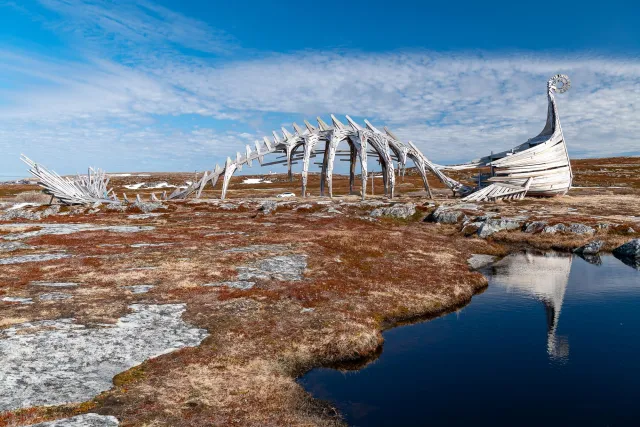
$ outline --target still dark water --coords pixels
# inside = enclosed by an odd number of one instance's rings
[[[359,371],[342,372],[324,368],[313,370],[300,379],[301,384],[317,398],[332,401],[352,426],[640,426],[640,273],[611,256],[604,256],[593,264],[577,257],[550,254],[544,255],[518,254],[507,257],[485,272],[490,278],[489,288],[482,294],[475,296],[470,304],[457,312],[423,323],[395,328],[384,333],[385,343],[380,358]]]

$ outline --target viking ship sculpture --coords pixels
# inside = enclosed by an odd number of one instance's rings
[[[554,95],[567,91],[571,83],[566,75],[555,75],[547,83],[548,109],[546,125],[540,134],[511,150],[488,156],[460,165],[444,166],[433,163],[411,142],[403,143],[386,127],[381,131],[365,119],[363,127],[346,115],[347,126],[331,114],[331,126],[318,117],[316,127],[306,120],[304,129],[293,123],[293,133],[282,127],[282,138],[274,131],[272,140],[266,137],[255,143],[255,151],[247,145],[244,153],[237,153],[235,158],[228,157],[224,166],[216,165],[212,171],[205,171],[202,177],[185,188],[179,188],[169,195],[162,195],[165,200],[184,199],[192,195],[199,199],[208,182],[214,187],[221,181],[221,198],[225,199],[231,177],[245,165],[251,167],[255,160],[263,166],[278,164],[286,165],[289,180],[293,180],[292,166],[302,161],[302,196],[306,198],[310,161],[321,154],[320,195],[333,197],[332,177],[336,158],[350,163],[350,195],[355,193],[356,163],[360,162],[361,196],[365,199],[367,183],[367,158],[372,155],[381,165],[385,196],[394,197],[396,175],[404,175],[408,160],[412,161],[422,178],[426,192],[433,198],[427,177],[430,172],[455,194],[465,196],[465,200],[475,201],[522,198],[526,195],[543,196],[563,195],[570,189],[573,177]],[[45,191],[65,203],[119,202],[116,196],[106,190],[106,182],[98,183],[89,175],[88,182],[83,176],[73,180],[65,179],[24,157],[24,161],[31,167],[30,172],[38,178]],[[468,186],[449,177],[442,171],[470,169],[489,166],[491,173],[478,175],[477,186]],[[272,154],[281,155],[274,161],[264,163],[264,157]],[[349,150],[337,150],[342,142],[347,144]]]

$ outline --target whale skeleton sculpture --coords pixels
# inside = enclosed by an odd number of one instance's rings
[[[381,131],[365,119],[363,127],[347,116],[347,126],[331,115],[331,126],[318,117],[316,127],[306,120],[304,129],[293,123],[294,133],[282,128],[282,138],[274,131],[272,140],[266,137],[255,143],[255,152],[248,144],[243,154],[238,152],[235,158],[228,157],[223,166],[216,165],[212,171],[205,171],[202,177],[186,187],[180,187],[169,195],[163,194],[162,200],[184,199],[192,195],[199,199],[208,182],[214,187],[222,181],[221,199],[225,198],[231,177],[245,165],[251,167],[255,160],[262,165],[287,164],[289,180],[293,179],[292,166],[302,159],[302,196],[306,198],[310,161],[322,153],[320,191],[323,196],[328,185],[328,196],[333,197],[333,171],[336,157],[348,156],[350,164],[350,194],[354,193],[356,163],[359,161],[361,168],[361,197],[365,198],[367,183],[367,160],[369,155],[375,156],[381,165],[385,195],[393,199],[396,174],[405,174],[407,160],[412,160],[422,178],[426,190],[432,198],[427,172],[432,173],[455,194],[465,196],[465,200],[476,201],[523,198],[526,194],[541,196],[563,195],[570,189],[573,176],[556,104],[554,93],[564,93],[571,85],[566,75],[556,75],[547,82],[548,108],[546,125],[540,134],[511,150],[481,158],[464,164],[445,166],[433,163],[411,142],[403,143],[386,127]],[[107,189],[108,180],[103,172],[90,169],[88,177],[78,177],[74,180],[63,178],[25,158],[21,159],[31,167],[30,172],[38,178],[45,191],[65,203],[82,204],[101,202],[118,203],[118,198]],[[478,186],[474,188],[463,184],[445,175],[443,171],[471,169],[490,166],[490,175],[478,175]],[[282,154],[278,161],[264,163],[264,157],[271,154]],[[349,151],[338,151],[338,145],[346,141]]]

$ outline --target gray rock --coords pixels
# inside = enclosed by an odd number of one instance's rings
[[[614,249],[613,252],[614,256],[624,261],[628,261],[629,265],[631,265],[637,268],[636,266],[640,265],[640,239],[636,238]]]
[[[0,265],[6,265],[26,263],[33,262],[42,262],[67,258],[71,257],[71,255],[63,253],[51,253],[49,254],[35,254],[19,256],[0,259]]]
[[[569,225],[569,230],[571,233],[583,235],[581,234],[593,234],[595,233],[595,229],[591,227],[584,224],[578,223],[573,223]]]
[[[301,255],[297,254],[293,255],[278,256],[258,261],[254,265],[250,266],[237,267],[239,281],[249,281],[252,279],[290,281],[296,281],[301,280],[307,265],[307,259],[306,255]]]
[[[499,231],[520,229],[522,226],[522,222],[518,220],[507,218],[500,219],[490,219],[484,222],[478,231],[478,237],[485,238]]]
[[[407,203],[405,204],[398,204],[388,207],[378,208],[374,210],[370,213],[370,216],[375,217],[379,217],[384,216],[405,219],[415,214],[416,210],[415,204],[411,203]]]
[[[594,255],[598,254],[604,245],[604,242],[599,240],[595,240],[584,245],[574,250],[575,253],[585,255]]]
[[[247,290],[253,288],[256,282],[246,281],[228,281],[226,282],[221,282],[205,284],[202,286],[213,287],[221,287],[223,286],[243,290]]]
[[[127,208],[127,206],[123,204],[117,203],[108,203],[107,205],[106,203],[105,209],[110,211],[125,212]]]
[[[461,220],[464,215],[462,211],[456,210],[452,210],[444,206],[440,206],[432,213],[427,217],[427,221],[445,224],[456,224]]]
[[[524,232],[527,233],[537,233],[542,232],[545,228],[547,224],[547,222],[543,221],[532,221],[534,222],[527,223],[525,226]]]
[[[42,212],[41,217],[44,218],[54,215],[58,214],[62,206],[58,205],[51,205]]]
[[[246,252],[250,253],[257,252],[280,252],[285,251],[290,249],[290,246],[286,245],[279,244],[265,245],[253,245],[242,247],[231,248],[224,251],[230,253],[242,253]]]
[[[26,427],[115,427],[119,426],[118,420],[112,416],[107,416],[90,413],[76,416],[70,418],[60,419],[52,421],[35,424]]]
[[[103,231],[122,233],[131,233],[154,230],[156,228],[152,226],[107,226],[92,224],[86,224],[73,223],[69,224],[61,223],[38,223],[36,226],[41,228],[38,230],[20,233],[14,233],[3,236],[3,239],[11,241],[17,240],[21,240],[44,235],[63,235],[86,231]],[[32,227],[34,224],[17,223],[15,224],[5,224],[1,226],[4,228],[22,228],[26,226]]]
[[[154,286],[152,285],[133,285],[129,286],[123,286],[130,291],[134,294],[141,294],[149,292],[150,290],[154,288]]]
[[[476,204],[472,203],[461,203],[451,206],[451,209],[456,210],[479,210],[480,206]]]
[[[1,301],[13,303],[28,304],[32,304],[33,302],[32,298],[12,297],[3,297]]]
[[[29,245],[19,242],[0,242],[0,253],[5,252],[12,252],[18,250],[24,250],[33,249],[33,247]]]
[[[114,376],[149,359],[183,347],[198,346],[207,335],[205,330],[196,328],[184,322],[181,317],[185,309],[185,304],[141,305],[130,305],[132,312],[118,320],[117,324],[88,327],[76,323],[71,319],[62,319],[19,324],[0,330],[0,352],[3,356],[0,366],[0,412],[35,406],[64,404],[87,401],[113,386],[112,380]]]
[[[166,205],[165,207],[162,203],[156,202],[151,202],[137,201],[130,205],[131,207],[139,209],[142,213],[149,213],[159,209],[166,209]]]
[[[555,234],[558,232],[568,232],[569,228],[563,224],[562,223],[551,226],[545,226],[542,232],[545,233],[551,234]]]
[[[43,294],[39,296],[39,300],[42,301],[54,301],[71,299],[74,297],[70,294],[59,292],[53,292],[51,293]]]
[[[261,205],[259,209],[266,215],[268,215],[276,211],[277,207],[277,203],[274,201],[267,200],[269,201],[264,201]]]
[[[630,227],[625,231],[629,234],[634,234],[635,232],[635,230],[631,227]]]
[[[29,210],[23,209],[13,209],[0,216],[0,220],[9,221],[17,219],[23,219],[35,221],[39,220],[43,217],[41,212],[33,212]]]
[[[597,227],[598,230],[606,230],[610,228],[611,224],[609,223],[598,223],[596,227]]]
[[[54,282],[34,281],[36,282],[31,282],[30,285],[35,286],[54,287],[58,288],[63,287],[61,288],[68,287],[77,287],[79,283],[71,282]]]
[[[479,254],[473,254],[467,261],[469,265],[472,269],[479,269],[488,265],[494,262],[496,258],[495,256]]]

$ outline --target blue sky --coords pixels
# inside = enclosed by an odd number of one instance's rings
[[[0,0],[0,176],[24,175],[25,168],[18,159],[21,152],[61,173],[74,173],[92,165],[112,171],[187,171],[207,169],[277,128],[332,113],[370,119],[375,125],[389,125],[402,139],[414,141],[427,156],[438,162],[459,162],[516,145],[538,133],[544,124],[546,106],[545,83],[552,74],[565,73],[572,78],[572,89],[557,99],[571,155],[581,157],[640,154],[640,35],[638,2],[449,2],[358,1],[344,2],[248,2],[56,0]]]

